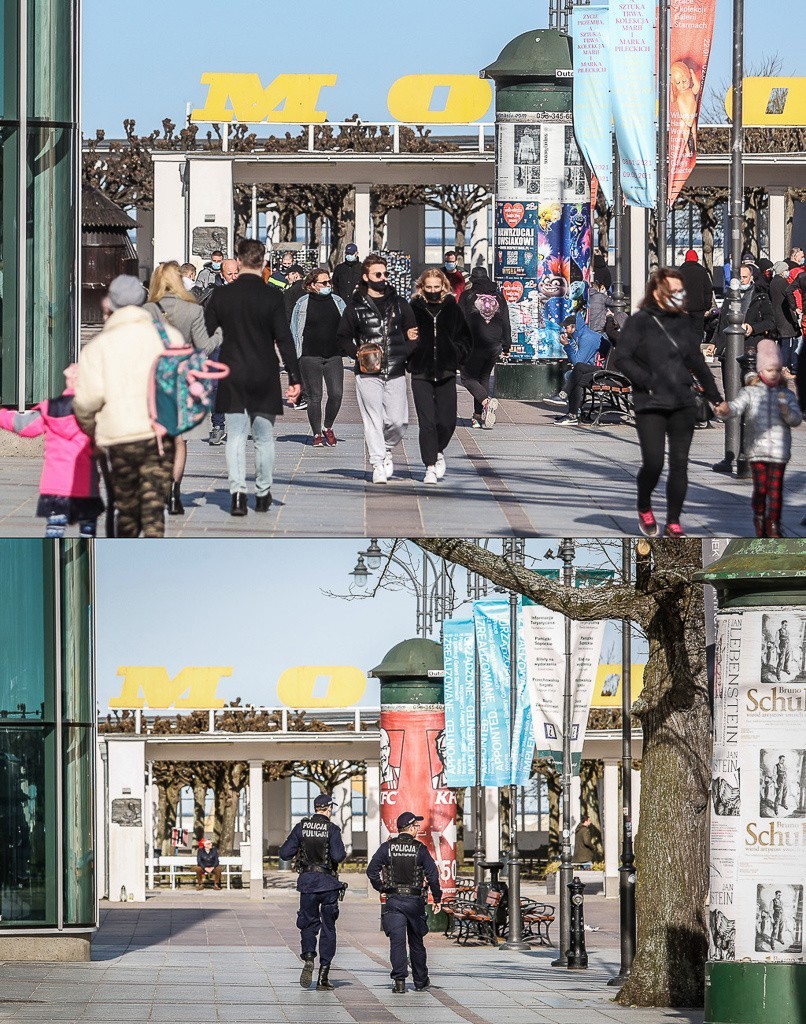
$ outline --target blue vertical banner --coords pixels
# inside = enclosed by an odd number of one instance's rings
[[[481,706],[482,784],[491,786],[526,785],[529,780],[535,747],[523,637],[518,633],[517,704],[513,735],[510,740],[510,609],[508,601],[484,600],[474,603],[474,616],[480,672]],[[521,618],[519,597],[518,602],[518,623]]]
[[[573,121],[576,140],[588,167],[597,178],[608,204],[612,204],[613,189],[612,184],[613,153],[612,138],[612,109],[610,96],[608,35],[609,31],[608,6],[576,7],[572,20],[574,77],[573,96]]]
[[[657,100],[656,67],[656,0],[609,0],[609,74],[614,123],[621,163],[621,183],[626,203],[631,206],[654,208],[657,200],[656,106]]]
[[[475,753],[476,737],[475,710],[475,633],[473,619],[446,621],[443,625],[444,691],[445,713],[445,779],[447,787],[462,788],[475,785],[476,761]]]

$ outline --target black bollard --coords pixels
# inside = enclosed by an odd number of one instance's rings
[[[584,884],[576,877],[568,886],[570,897],[570,944],[567,954],[567,966],[569,970],[582,970],[588,968],[588,958],[585,945],[583,896],[584,890]]]

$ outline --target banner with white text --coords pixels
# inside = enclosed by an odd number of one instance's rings
[[[604,6],[578,7],[573,14],[573,62],[574,66],[573,117],[575,135],[580,149],[590,170],[597,180],[608,204],[612,203],[613,192],[612,185],[613,151],[612,116],[608,67],[610,56],[608,42],[609,20],[608,7]],[[596,203],[592,194],[591,200],[592,206]]]
[[[475,785],[476,763],[475,679],[475,632],[473,619],[445,621],[443,625],[444,694],[445,706],[445,769],[447,786],[454,788],[463,788]]]

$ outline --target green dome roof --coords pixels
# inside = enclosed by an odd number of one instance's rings
[[[505,45],[497,60],[480,72],[482,78],[503,79],[520,77],[531,78],[542,77],[555,78],[558,70],[569,71],[573,68],[570,37],[554,29],[534,29],[520,35]]]
[[[370,675],[379,679],[394,678],[428,678],[429,672],[443,672],[443,655],[441,643],[421,638],[415,638],[401,642],[388,651],[381,663],[370,671]]]

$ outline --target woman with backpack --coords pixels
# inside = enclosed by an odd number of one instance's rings
[[[406,367],[411,376],[412,392],[418,417],[420,452],[425,467],[424,484],[435,484],[444,477],[446,470],[444,452],[455,430],[457,415],[456,372],[469,353],[471,341],[466,321],[455,299],[450,281],[442,270],[432,269],[423,273],[418,280],[411,301],[419,333],[417,344],[407,360]]]
[[[483,267],[473,268],[470,277],[470,288],[463,293],[459,303],[468,325],[472,341],[471,350],[461,369],[461,382],[474,398],[474,410],[470,427],[490,429],[494,426],[498,401],[491,395],[490,386],[491,375],[499,356],[508,354],[511,346],[511,331],[508,307],[503,295],[491,280]]]
[[[345,303],[340,296],[333,294],[331,273],[328,268],[319,267],[308,273],[304,281],[305,293],[296,301],[291,316],[291,331],[298,355],[302,382],[302,393],[306,396],[308,418],[312,433],[312,447],[334,447],[338,441],[332,428],[342,403],[344,374],[343,360],[337,334]],[[323,395],[326,388],[327,396],[323,417]]]
[[[176,328],[182,335],[185,341],[208,354],[212,353],[220,343],[221,337],[209,335],[205,326],[204,311],[194,294],[187,290],[183,282],[179,265],[175,260],[157,265],[151,277],[147,302],[144,307],[155,320],[161,320]],[[183,437],[176,437],[171,487],[166,500],[169,515],[184,515],[180,494],[187,456],[187,443]]]
[[[686,311],[686,296],[683,278],[677,270],[660,267],[650,275],[645,295],[638,308],[623,327],[615,354],[615,368],[626,376],[632,384],[636,426],[641,449],[642,463],[637,478],[637,508],[640,531],[647,536],[657,536],[658,528],[651,504],[652,495],[663,470],[667,437],[669,452],[669,468],[667,480],[667,517],[664,536],[681,539],[684,535],[679,520],[687,490],[688,457],[697,418],[697,399],[692,387],[695,377],[701,386],[706,400],[716,407],[723,400],[701,352],[701,339]]]

